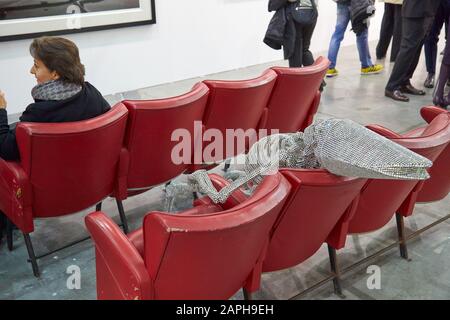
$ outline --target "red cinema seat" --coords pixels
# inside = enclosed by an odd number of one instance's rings
[[[377,180],[369,179],[362,190],[358,206],[353,216],[342,222],[337,226],[329,240],[329,244],[336,249],[341,249],[344,245],[347,234],[356,234],[374,231],[383,227],[396,215],[399,238],[401,256],[408,260],[403,218],[411,215],[413,211],[418,195],[424,182],[420,182],[415,180]],[[441,153],[448,145],[450,140],[450,117],[447,113],[438,116],[424,129],[420,135],[413,137],[400,135],[380,126],[369,126],[370,129],[411,150],[433,161],[435,161]]]
[[[285,168],[279,170],[291,185],[291,191],[278,219],[273,228],[267,254],[262,267],[262,272],[272,272],[296,266],[315,254],[326,241],[339,221],[345,220],[352,216],[357,206],[361,189],[365,185],[366,179],[361,179],[336,176],[323,169],[289,169]],[[229,183],[217,175],[212,176],[215,185],[221,188]],[[245,196],[238,189],[228,201],[241,202]],[[333,260],[333,251],[329,249],[331,266],[334,267]],[[340,292],[339,282],[335,280],[335,288]]]
[[[313,119],[319,107],[321,95],[319,89],[324,78],[330,63],[329,60],[323,57],[319,57],[312,66],[300,68],[292,68],[274,67],[272,68],[278,75],[274,89],[268,105],[268,115],[266,123],[262,128],[270,130],[276,129],[283,133],[302,131],[307,127],[313,123]]]
[[[444,199],[450,192],[450,144],[439,156],[434,162],[433,166],[430,171],[431,178],[425,182],[418,196],[417,201],[420,202],[432,202]],[[441,114],[450,114],[449,112],[441,108],[433,106],[429,106],[421,108],[421,114],[425,121],[429,123],[434,120],[435,117]],[[408,132],[408,133],[404,135],[411,137],[420,136],[426,128],[426,126]]]
[[[158,185],[165,183],[180,175],[192,164],[194,144],[199,143],[202,136],[194,134],[194,122],[198,120],[200,131],[202,126],[201,122],[208,97],[209,89],[204,83],[197,83],[190,92],[179,96],[163,99],[134,101],[128,100],[123,102],[129,112],[128,122],[126,130],[124,146],[128,152],[128,175],[126,181],[126,190],[116,197],[119,210],[124,216],[124,211],[121,200],[125,199],[128,195],[138,194]],[[177,145],[182,146],[184,141],[188,146],[182,151],[178,152]],[[124,232],[128,233],[128,227],[126,227]],[[193,139],[199,139],[196,143]]]
[[[107,217],[100,211],[86,217],[86,224],[95,244],[96,254],[97,294],[98,299],[190,299],[229,299],[243,286],[250,293],[259,288],[261,266],[268,244],[270,231],[281,210],[291,186],[282,175],[276,174],[265,179],[253,196],[232,209],[216,212],[200,210],[199,214],[190,213],[170,214],[159,212],[152,212],[145,217],[142,230],[137,230],[128,237]]]
[[[45,124],[41,123],[18,123],[16,130],[16,136],[21,158],[20,162],[7,162],[0,159],[0,209],[13,224],[23,233],[35,276],[39,276],[38,266],[29,234],[34,231],[34,219],[58,217],[78,212],[96,204],[113,193],[119,186],[115,183],[127,175],[126,168],[120,162],[120,158],[125,130],[128,112],[125,106],[119,104],[106,113],[95,118],[78,122]],[[12,250],[12,235],[10,227],[8,242]]]
[[[257,138],[256,130],[266,121],[267,113],[267,105],[273,89],[277,76],[273,70],[266,70],[262,75],[254,79],[238,81],[222,81],[208,80],[203,82],[210,88],[210,93],[203,121],[205,133],[205,139],[212,142],[203,142],[204,157],[200,162],[211,164],[218,162],[245,152],[252,142],[256,142]],[[240,130],[249,134],[248,139],[240,141],[232,136],[230,140],[234,145],[229,144],[227,149],[226,137],[226,130]],[[218,144],[210,136],[216,133],[220,134],[225,138],[220,140]],[[197,166],[190,170],[193,171],[199,168]],[[217,152],[208,152],[213,149]],[[198,165],[202,163],[196,163]]]

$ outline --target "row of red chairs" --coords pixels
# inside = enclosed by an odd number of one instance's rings
[[[194,137],[194,121],[201,121],[204,129],[216,128],[224,134],[226,129],[278,129],[283,132],[302,130],[311,123],[319,104],[320,97],[319,88],[329,64],[327,59],[319,58],[313,66],[301,69],[271,68],[255,79],[240,81],[206,81],[196,84],[189,93],[173,98],[144,101],[125,101],[113,107],[111,111],[94,119],[71,123],[48,124],[36,123],[18,123],[16,131],[17,142],[21,157],[20,162],[7,162],[0,159],[0,209],[8,218],[7,235],[8,249],[13,250],[12,231],[14,225],[22,231],[35,276],[40,275],[30,235],[34,230],[34,219],[55,217],[75,213],[97,204],[97,210],[101,210],[101,201],[109,196],[115,196],[124,230],[128,234],[128,227],[122,200],[130,196],[171,180],[184,172],[195,170],[195,166],[188,163],[175,165],[171,158],[172,151],[177,142],[171,141],[171,135],[177,129],[185,129]],[[194,141],[192,147],[198,147],[198,141]]]
[[[435,107],[424,107],[422,114],[428,125],[402,135],[380,126],[369,126],[370,129],[432,160],[434,164],[430,171],[431,179],[426,181],[361,179],[335,176],[325,170],[283,169],[276,175],[267,177],[250,198],[238,189],[223,205],[216,205],[206,198],[197,200],[194,208],[176,215],[159,212],[150,212],[144,219],[143,226],[126,237],[112,220],[99,211],[86,217],[86,225],[95,243],[97,270],[97,293],[99,299],[228,299],[243,287],[245,297],[250,298],[252,293],[259,289],[262,273],[280,270],[298,265],[316,253],[323,243],[328,244],[336,294],[341,294],[336,250],[344,247],[347,235],[370,232],[382,228],[396,215],[398,224],[400,251],[403,258],[408,258],[403,222],[403,218],[411,215],[417,201],[439,201],[450,193],[450,113]],[[210,175],[217,189],[229,184],[221,176]]]

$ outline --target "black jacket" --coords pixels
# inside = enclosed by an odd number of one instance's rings
[[[37,100],[28,106],[19,119],[23,122],[30,122],[53,123],[79,121],[84,120],[98,116],[108,111],[110,106],[97,89],[89,83],[86,82],[81,91],[74,96],[68,99],[59,101],[47,101]],[[15,131],[15,125],[10,127],[8,124],[7,113],[5,109],[0,109],[0,157],[6,160],[18,160],[20,157],[16,142]]]
[[[367,19],[375,14],[375,8],[373,0],[352,0],[350,3],[351,20],[352,24],[352,29],[358,36],[368,28]]]
[[[295,24],[291,16],[288,12],[288,0],[269,0],[269,12],[276,11],[270,22],[263,42],[272,48],[278,50],[283,47],[284,53],[284,58],[287,59],[293,54],[295,46],[296,31]]]
[[[404,0],[402,8],[402,13],[403,17],[410,18],[414,18],[433,17],[435,16],[441,0]]]

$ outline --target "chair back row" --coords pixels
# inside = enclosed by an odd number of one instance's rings
[[[289,72],[269,69],[258,78],[241,81],[206,81],[196,84],[191,91],[181,96],[158,100],[124,101],[113,107],[111,111],[93,119],[70,123],[47,124],[37,123],[19,123],[17,127],[17,141],[21,156],[21,165],[29,182],[29,189],[19,203],[13,199],[18,213],[9,215],[22,217],[24,201],[32,213],[25,225],[32,226],[32,217],[54,217],[80,211],[112,195],[121,200],[126,198],[129,190],[146,188],[169,181],[188,169],[202,137],[194,132],[194,122],[199,121],[203,129],[215,129],[224,134],[227,129],[255,129],[267,127],[267,118],[274,118],[279,114],[298,109],[301,114],[310,116],[312,96],[316,96],[320,83],[315,87],[308,84],[310,78],[323,77],[329,60],[321,58],[310,68],[294,69]],[[187,155],[180,153],[186,163],[173,162],[173,154],[179,141],[172,141],[177,132],[185,133],[191,140]],[[295,125],[289,124],[290,129],[307,120],[295,119]],[[289,105],[284,94],[288,94],[296,105]],[[293,87],[295,82],[298,90],[286,90],[285,86]],[[9,204],[5,204],[6,211],[10,211]],[[305,96],[304,102],[299,96]]]

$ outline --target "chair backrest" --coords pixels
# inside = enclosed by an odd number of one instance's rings
[[[193,155],[194,137],[200,140],[201,136],[194,135],[194,122],[198,120],[201,130],[201,123],[209,92],[208,87],[202,83],[197,83],[190,92],[180,96],[164,99],[155,100],[127,101],[123,102],[129,111],[129,118],[126,132],[125,145],[129,153],[128,189],[134,189],[145,188],[166,182],[183,173],[193,161]],[[190,150],[184,149],[184,152],[176,152],[175,145],[183,146],[179,143],[187,142],[184,138],[189,139]],[[173,156],[181,156],[185,158],[174,159]]]
[[[408,200],[408,197],[418,185],[419,181],[409,180],[369,180],[362,191],[358,207],[349,225],[348,233],[360,233],[373,231],[382,227],[388,223],[396,212],[400,209],[405,201],[414,202],[407,205],[411,212],[407,214],[401,212],[404,216],[411,213],[415,203],[415,198]],[[378,127],[371,127],[371,128],[395,142],[433,161],[435,161],[440,154],[447,146],[450,140],[450,118],[446,115],[440,115],[433,120],[425,129],[420,136],[414,137],[404,137],[391,132],[389,130]]]
[[[433,166],[430,171],[431,178],[425,182],[418,196],[417,202],[429,202],[443,200],[450,192],[450,143],[434,162]],[[421,109],[422,116],[427,120],[427,113],[433,113],[433,116],[446,113],[450,116],[450,112],[446,111],[441,108],[432,106],[433,107],[425,107]]]
[[[118,169],[119,160],[122,147],[128,112],[125,106],[119,104],[106,113],[95,118],[76,122],[62,123],[28,123],[22,122],[17,125],[16,133],[17,141],[21,156],[21,165],[28,176],[32,187],[32,208],[34,217],[50,217],[68,214],[83,210],[97,203],[108,196],[114,191]]]
[[[267,121],[264,127],[266,129],[277,129],[282,133],[302,131],[311,124],[320,102],[320,94],[319,89],[324,78],[329,65],[329,60],[323,57],[319,57],[312,66],[300,68],[290,68],[276,67],[272,68],[278,75],[274,89],[268,105],[268,114]]]
[[[269,238],[270,231],[285,201],[290,189],[290,185],[282,175],[278,174],[266,178],[252,197],[232,209],[213,214],[205,214],[198,216],[188,216],[159,213],[153,213],[146,216],[144,220],[144,257],[149,274],[154,281],[155,299],[228,299],[236,293],[252,275],[258,262],[262,260]]]
[[[298,264],[310,257],[320,248],[343,215],[350,209],[352,202],[357,201],[358,195],[366,180],[353,178],[341,177],[332,174],[325,170],[287,169],[281,169],[281,173],[287,178],[292,187],[290,194],[274,227],[265,261],[263,265],[263,272],[269,272],[289,268]]]
[[[210,88],[210,94],[203,122],[206,130],[211,129],[217,129],[226,138],[226,129],[241,129],[245,131],[249,129],[257,130],[260,121],[264,122],[267,114],[267,105],[274,85],[277,77],[275,72],[271,70],[267,70],[259,77],[254,79],[238,81],[221,81],[209,80],[203,82]],[[238,147],[235,139],[235,148],[226,149],[226,143],[224,143],[222,152],[211,157],[204,158],[204,163],[212,163],[217,162],[244,152],[249,145]],[[204,148],[207,150],[209,143],[204,143]],[[254,138],[258,138],[255,133]]]

